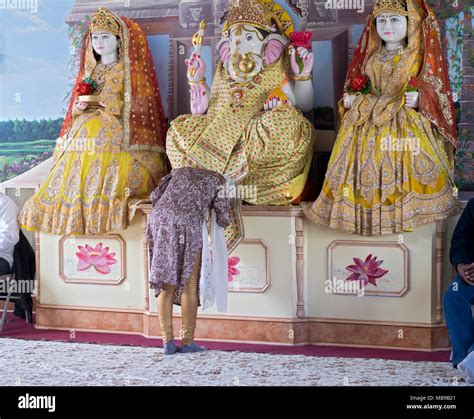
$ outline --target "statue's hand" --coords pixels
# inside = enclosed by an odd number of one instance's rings
[[[86,102],[77,102],[76,105],[77,108],[83,111],[87,109],[88,107],[88,103]]]
[[[357,96],[356,95],[344,93],[343,98],[344,107],[349,110],[352,106]]]
[[[208,86],[204,83],[200,83],[198,84],[194,84],[190,86],[191,104],[191,110],[192,114],[197,115],[201,115],[205,114],[208,108],[209,100],[209,90]]]
[[[290,54],[291,65],[294,75],[303,77],[311,74],[313,68],[314,56],[312,52],[307,49],[303,47],[299,47],[295,49],[292,45],[289,50]],[[303,63],[303,67],[301,70],[296,57],[299,57]]]
[[[193,53],[190,58],[185,61],[185,62],[188,67],[187,74],[188,81],[193,82],[198,82],[202,80],[206,71],[206,65],[203,59],[197,54]]]
[[[405,106],[412,108],[418,108],[419,106],[419,93],[415,91],[411,91],[413,92],[406,92],[405,95]]]
[[[269,111],[283,104],[287,104],[289,103],[288,100],[283,100],[279,97],[275,96],[274,97],[270,97],[265,101],[264,105],[264,109],[265,111]]]

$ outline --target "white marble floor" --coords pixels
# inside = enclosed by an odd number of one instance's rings
[[[398,361],[371,359],[318,357],[297,355],[279,355],[255,353],[212,351],[196,354],[177,354],[165,357],[161,348],[103,345],[46,341],[34,341],[0,338],[0,371],[7,367],[12,373],[3,376],[2,385],[67,386],[71,385],[84,386],[90,385],[99,386],[167,386],[171,385],[252,386],[336,386],[351,385],[374,386],[414,386],[467,385],[460,375],[449,363]]]

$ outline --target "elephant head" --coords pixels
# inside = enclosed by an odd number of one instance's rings
[[[218,44],[217,48],[224,66],[228,71],[233,80],[237,82],[243,82],[248,81],[261,72],[265,65],[269,65],[275,62],[281,57],[284,50],[289,41],[282,35],[259,29],[251,25],[242,23],[233,25]]]

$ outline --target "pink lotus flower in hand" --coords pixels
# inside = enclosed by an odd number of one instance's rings
[[[353,258],[355,265],[349,265],[345,268],[352,273],[346,280],[349,281],[355,281],[357,280],[363,282],[364,286],[370,283],[377,287],[376,279],[380,278],[390,271],[386,270],[379,267],[383,262],[383,260],[377,261],[377,257],[372,258],[372,254],[369,254],[364,262],[358,258]]]
[[[228,262],[228,282],[232,282],[234,276],[238,275],[241,273],[240,272],[235,266],[240,262],[240,258],[235,256],[233,257],[229,257]]]
[[[102,274],[107,274],[111,272],[110,266],[118,262],[114,257],[117,253],[109,253],[109,247],[102,248],[102,243],[98,243],[94,248],[89,245],[82,246],[78,246],[79,252],[75,253],[78,259],[77,270],[82,271],[88,270],[92,265],[96,271]]]

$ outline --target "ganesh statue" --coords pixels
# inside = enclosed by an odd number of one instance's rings
[[[241,196],[250,203],[260,205],[288,205],[299,199],[305,185],[311,163],[314,137],[314,127],[302,114],[314,107],[312,76],[313,54],[310,50],[310,33],[296,32],[290,15],[281,5],[269,0],[236,0],[230,2],[223,28],[222,38],[216,47],[220,58],[210,90],[205,80],[206,64],[196,51],[187,61],[191,97],[191,114],[181,115],[172,122],[167,135],[166,151],[173,168],[186,167],[201,167],[223,174],[240,188],[251,187],[255,193],[250,197]],[[229,247],[242,236],[241,226],[234,223],[226,232]]]

